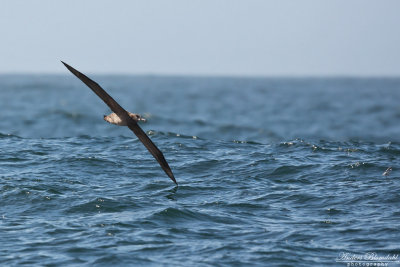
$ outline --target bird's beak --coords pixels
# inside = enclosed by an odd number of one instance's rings
[[[147,121],[145,118],[141,117],[140,118],[139,116],[138,121],[144,122],[148,122]]]

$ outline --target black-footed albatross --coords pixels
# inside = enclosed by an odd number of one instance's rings
[[[110,109],[114,112],[107,116],[104,116],[104,120],[110,123],[122,126],[126,126],[133,131],[133,132],[144,145],[153,156],[157,160],[161,167],[174,183],[178,185],[170,168],[162,153],[151,140],[146,134],[139,126],[137,121],[145,120],[139,115],[128,112],[124,109],[103,89],[95,82],[83,74],[67,64],[61,61],[66,67],[70,71],[85,84],[108,105]]]

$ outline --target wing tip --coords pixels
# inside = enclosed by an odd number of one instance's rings
[[[82,79],[87,79],[94,83],[95,83],[95,82],[91,80],[87,77],[77,70],[73,68],[73,67],[62,61],[61,61],[68,70],[78,78],[86,84],[93,90],[87,83],[85,80]]]
[[[167,173],[167,174],[174,183],[178,186],[178,184],[171,170],[170,169]]]
[[[66,63],[61,60],[60,60],[68,70],[72,72],[72,73],[76,75],[75,72],[78,72],[76,70]]]
[[[170,168],[166,169],[164,169],[165,172],[172,181],[177,185],[178,185],[178,183],[175,179],[175,177]]]

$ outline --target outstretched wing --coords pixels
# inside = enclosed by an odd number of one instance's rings
[[[128,123],[128,128],[131,129],[138,138],[158,162],[162,168],[165,172],[176,185],[177,183],[171,170],[169,166],[162,153],[151,140],[135,121],[131,119],[134,123],[135,124]]]
[[[69,71],[70,71],[78,78],[83,82],[107,104],[113,112],[115,112],[118,116],[129,117],[129,115],[126,115],[127,113],[110,95],[95,82],[89,78],[85,75],[75,69],[62,61],[61,61],[66,67]]]
[[[171,170],[169,166],[162,153],[151,140],[146,134],[139,126],[136,121],[131,118],[126,110],[121,107],[110,95],[95,82],[83,74],[67,64],[61,61],[66,67],[69,70],[78,78],[83,82],[95,93],[109,106],[111,110],[117,114],[120,118],[124,118],[127,122],[129,129],[131,129],[138,138],[144,145],[157,161],[165,172],[176,185],[177,183]]]

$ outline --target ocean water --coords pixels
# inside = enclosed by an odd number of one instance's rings
[[[399,266],[400,239],[400,78],[249,78],[126,76],[91,76],[99,83],[127,110],[141,114],[149,120],[141,125],[164,154],[179,184],[177,188],[128,128],[111,125],[103,121],[103,115],[110,112],[105,104],[88,88],[71,74],[61,75],[1,75],[0,83],[0,266],[111,266],[349,266],[358,257],[359,263],[385,263],[389,266]]]

